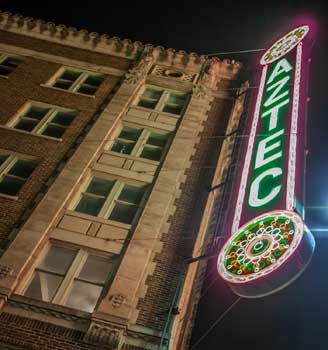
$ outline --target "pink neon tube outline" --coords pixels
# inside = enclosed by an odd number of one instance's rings
[[[268,67],[268,65],[265,65],[262,70],[259,89],[256,104],[250,135],[247,147],[247,151],[240,184],[236,207],[233,220],[232,229],[232,234],[238,231],[242,209],[245,197],[246,188],[251,160],[253,154],[254,142],[256,134],[263,95]]]

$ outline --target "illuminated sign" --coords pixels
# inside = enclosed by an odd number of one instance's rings
[[[303,47],[304,39],[309,31],[309,27],[305,25],[291,31],[273,44],[261,58],[262,72],[254,112],[249,131],[249,136],[239,183],[231,226],[232,235],[223,246],[218,258],[218,272],[227,281],[234,292],[241,296],[253,298],[270,294],[286,286],[303,271],[311,259],[315,243],[312,235],[305,227],[299,207],[303,200],[304,137],[303,132],[305,124],[302,108],[305,101],[303,63],[307,54]]]

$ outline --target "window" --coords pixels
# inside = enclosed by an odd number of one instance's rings
[[[38,165],[35,161],[20,159],[13,155],[8,155],[0,154],[0,193],[11,196],[16,196],[36,167]]]
[[[122,223],[131,224],[137,212],[145,191],[146,186],[138,186],[127,184],[117,180],[109,180],[96,177],[93,177],[87,185],[85,190],[81,193],[77,204],[74,209],[74,210],[78,212],[101,217],[111,220],[122,222]]]
[[[124,125],[120,133],[113,143],[111,147],[111,151],[130,155],[148,159],[156,161],[160,161],[164,152],[167,142],[169,138],[169,133],[159,132],[155,132],[151,130],[147,129],[141,129],[129,127]]]
[[[60,74],[54,81],[51,85],[57,88],[89,95],[94,95],[99,87],[103,81],[105,77],[101,74],[81,71],[74,69],[69,68],[65,68]]]
[[[138,106],[165,112],[178,115],[182,114],[184,108],[187,100],[188,94],[175,91],[161,89],[157,87],[147,86],[144,90],[137,103]]]
[[[57,304],[65,305],[69,307],[89,312],[93,311],[102,292],[105,283],[110,276],[113,270],[113,258],[94,255],[83,249],[75,249],[52,245],[35,270],[31,279],[23,294],[28,297]]]
[[[12,126],[13,128],[37,134],[39,134],[56,138],[61,138],[66,130],[70,125],[77,114],[77,112],[73,110],[63,109],[63,108],[40,104],[38,103],[29,103],[27,107],[19,117]]]
[[[3,76],[7,76],[23,61],[21,57],[9,55],[4,54],[0,54],[0,75]]]

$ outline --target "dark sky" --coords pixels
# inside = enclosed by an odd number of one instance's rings
[[[328,53],[327,31],[328,27],[328,5],[323,1],[229,1],[158,1],[146,2],[138,0],[127,6],[127,1],[80,1],[76,2],[0,0],[0,7],[4,10],[65,25],[134,40],[206,54],[218,52],[253,49],[266,47],[278,36],[284,33],[286,26],[299,16],[309,17],[315,19],[318,27],[316,41],[312,56],[312,65],[310,74],[309,151],[307,178],[307,206],[328,206],[328,140],[326,136],[328,129],[327,61]],[[328,350],[326,339],[328,331],[328,281],[326,267],[328,267],[328,241],[325,237],[328,231],[317,235],[317,248],[313,259],[308,269],[299,279],[286,289],[272,296],[256,300],[241,300],[194,350],[220,350],[259,349],[300,350],[307,349]],[[217,278],[214,264],[210,264],[205,285],[205,292],[200,304],[193,341],[194,343],[233,302],[237,298]],[[328,208],[321,210],[308,209],[307,214],[307,223],[312,227],[328,225]],[[255,60],[254,54],[241,54],[234,57],[238,60],[251,62]],[[208,287],[215,278],[215,283]]]

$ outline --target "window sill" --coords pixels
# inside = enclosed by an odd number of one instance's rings
[[[0,125],[0,129],[10,130],[16,132],[21,133],[27,135],[38,137],[44,139],[46,139],[58,142],[62,142],[64,140],[61,138],[57,138],[49,136],[38,134],[30,132],[24,131],[25,130],[16,129],[11,127]]]
[[[16,195],[14,196],[1,193],[0,194],[0,198],[3,198],[11,200],[18,200],[18,196]]]
[[[85,219],[103,224],[109,225],[124,229],[128,230],[130,229],[132,225],[131,224],[127,224],[116,221],[111,220],[99,217],[94,216],[87,214],[77,212],[73,210],[66,210],[66,214],[77,217]]]
[[[123,158],[135,161],[146,163],[151,165],[158,166],[160,163],[160,161],[149,160],[149,159],[133,156],[127,154],[116,152],[109,150],[105,150],[104,153]]]
[[[69,93],[74,95],[78,95],[90,98],[92,98],[94,99],[96,95],[90,95],[78,92],[62,89],[52,86],[51,86],[44,84],[40,84],[40,86],[51,89],[62,92]]]
[[[31,314],[31,318],[35,318],[40,319],[39,317],[32,316],[33,313],[38,314],[46,315],[46,317],[52,318],[58,322],[54,322],[59,324],[63,321],[63,326],[67,326],[67,322],[70,322],[70,326],[72,326],[72,321],[73,321],[77,329],[81,329],[81,327],[87,326],[91,317],[91,313],[75,309],[70,308],[65,306],[30,298],[23,295],[17,294],[13,294],[9,299],[5,307],[8,307],[16,309],[18,314],[22,313],[22,316],[26,315],[26,309]]]
[[[132,105],[128,108],[133,108],[138,109],[144,111],[150,112],[157,113],[170,117],[177,119],[181,118],[182,114],[177,114],[165,112],[159,110],[147,108],[136,105]]]

